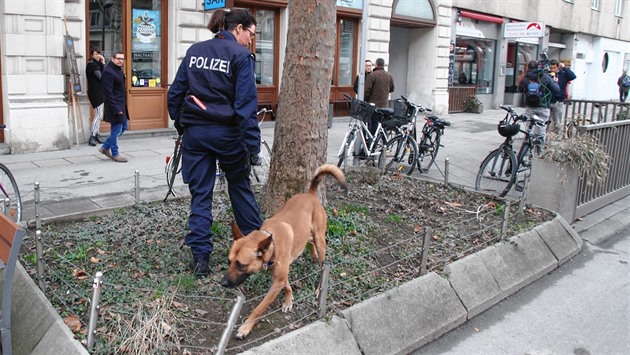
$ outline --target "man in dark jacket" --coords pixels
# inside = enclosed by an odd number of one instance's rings
[[[630,86],[624,85],[624,83],[627,83],[630,79],[626,70],[624,70],[621,75],[618,79],[617,84],[619,88],[619,95],[620,102],[625,102],[626,99],[630,90]]]
[[[126,102],[126,89],[125,76],[123,71],[124,55],[122,51],[116,51],[102,73],[102,81],[105,108],[104,113],[104,120],[110,123],[110,135],[99,150],[103,154],[116,162],[127,162],[127,159],[119,155],[118,138],[128,127],[128,121],[129,117]]]
[[[105,62],[104,58],[99,48],[92,46],[90,48],[90,59],[86,67],[86,74],[88,85],[87,91],[89,100],[94,110],[94,119],[91,126],[91,135],[88,144],[95,147],[97,143],[103,143],[99,133],[100,123],[103,116],[104,102],[101,81],[101,77],[104,70]]]
[[[535,114],[544,121],[548,121],[550,117],[550,113],[549,104],[550,104],[552,95],[560,93],[560,89],[557,83],[547,74],[538,68],[538,63],[533,60],[528,63],[528,69],[525,75],[519,84],[519,91],[525,95],[525,104],[526,106],[525,115],[529,117]],[[532,91],[532,87],[538,86],[538,93]]]
[[[365,91],[365,96],[364,101],[375,104],[376,107],[383,108],[388,107],[389,92],[390,93],[394,91],[394,81],[392,76],[384,68],[385,63],[383,58],[379,58],[375,61],[376,66],[370,75],[366,76]],[[370,123],[369,127],[372,134],[376,131],[377,124],[377,117],[373,116]]]
[[[364,73],[366,79],[368,75],[372,72],[372,62],[369,60],[365,60]],[[355,94],[358,94],[359,83],[359,79],[361,74],[358,74],[355,79],[353,86],[353,90]],[[365,79],[364,80],[364,90],[365,88]]]
[[[555,59],[550,60],[550,75],[554,81],[558,84],[560,91],[552,95],[550,104],[551,116],[551,123],[548,127],[548,129],[554,129],[558,135],[562,132],[562,118],[565,104],[564,101],[566,98],[567,83],[577,78],[574,72],[573,72],[562,63]]]

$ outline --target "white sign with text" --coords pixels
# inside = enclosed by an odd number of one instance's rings
[[[514,22],[510,23],[505,23],[504,30],[504,38],[525,38],[544,37],[544,32],[545,26],[543,22]]]

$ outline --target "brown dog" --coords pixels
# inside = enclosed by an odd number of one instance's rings
[[[270,268],[272,272],[272,284],[270,289],[259,305],[252,312],[237,332],[237,338],[242,339],[250,333],[255,324],[267,308],[278,295],[282,288],[285,292],[285,300],[282,307],[283,313],[291,310],[293,306],[293,299],[292,290],[288,280],[290,264],[303,252],[307,242],[312,243],[311,256],[321,267],[325,259],[326,249],[326,239],[327,215],[317,196],[318,184],[328,175],[334,176],[343,188],[347,188],[343,172],[334,165],[326,164],[317,169],[307,192],[296,195],[289,199],[280,211],[270,218],[264,221],[260,229],[244,236],[236,224],[232,223],[234,241],[228,257],[229,269],[220,284],[225,287],[233,288],[238,286],[250,275],[264,269]]]

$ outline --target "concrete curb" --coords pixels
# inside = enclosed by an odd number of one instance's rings
[[[358,348],[364,354],[405,354],[428,343],[480,313],[548,273],[582,251],[582,240],[561,216],[557,215],[555,219],[526,232],[449,264],[444,271],[446,278],[430,273],[349,308],[341,312],[342,318],[334,317],[330,323],[318,321],[246,352],[244,354],[319,353],[355,354]],[[332,339],[334,344],[326,344]]]
[[[75,339],[73,334],[63,321],[60,316],[28,274],[19,261],[15,273],[12,295],[11,322],[13,350],[14,354],[63,354],[67,355],[80,354],[89,354],[80,342]],[[5,278],[3,272],[1,278]]]

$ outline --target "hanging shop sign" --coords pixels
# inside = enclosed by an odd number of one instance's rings
[[[204,3],[204,10],[207,11],[226,7],[226,0],[204,0],[203,5]]]
[[[544,37],[545,26],[543,22],[512,22],[510,23],[505,23],[504,28],[504,38],[536,38]]]

